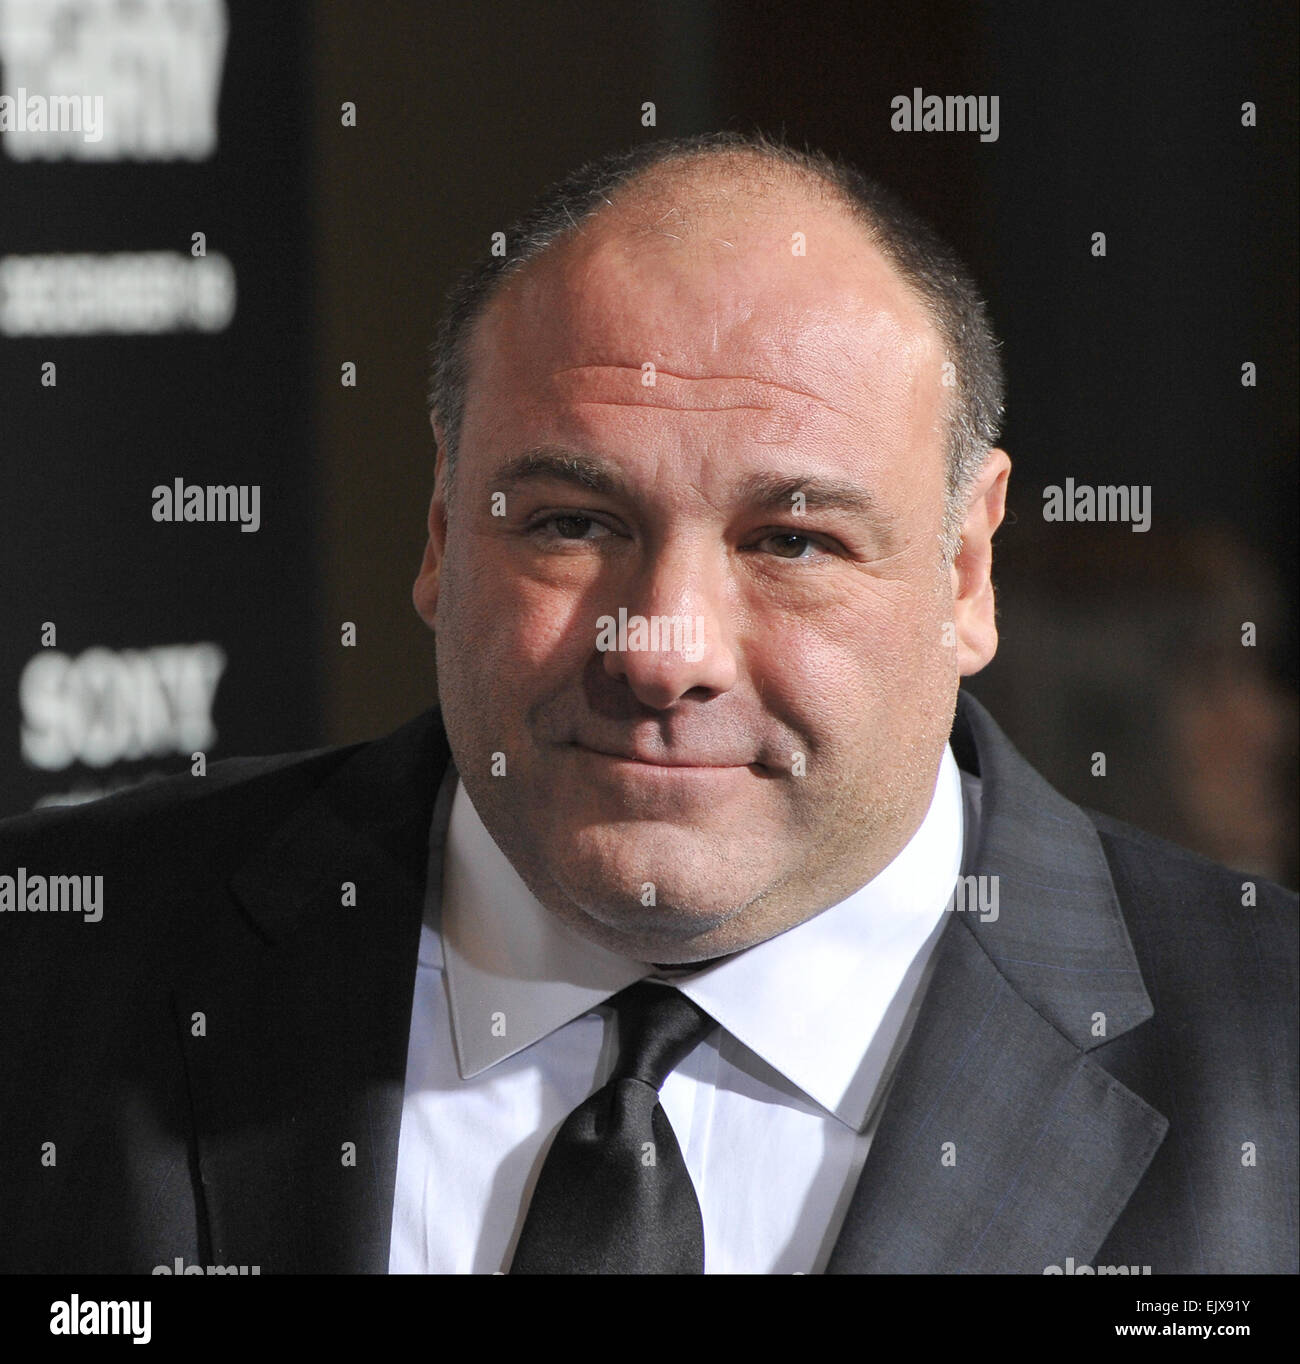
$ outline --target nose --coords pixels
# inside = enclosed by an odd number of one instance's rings
[[[655,709],[666,709],[694,691],[701,700],[730,690],[737,681],[738,664],[725,603],[725,585],[721,570],[702,564],[700,555],[683,546],[675,549],[664,548],[632,585],[628,601],[617,603],[615,610],[602,617],[597,642],[607,676],[624,681],[640,702]]]

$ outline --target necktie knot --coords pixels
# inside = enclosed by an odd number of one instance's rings
[[[609,1001],[618,1017],[618,1059],[610,1080],[637,1079],[658,1091],[668,1076],[716,1024],[710,1015],[677,989],[643,980],[623,990]]]

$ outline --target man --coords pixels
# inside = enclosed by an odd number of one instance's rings
[[[1230,1272],[1295,1270],[1295,898],[1068,803],[1042,781],[959,684],[995,654],[990,538],[1002,520],[1010,460],[994,444],[1002,390],[994,340],[966,274],[924,227],[856,173],[764,140],[726,136],[652,145],[596,164],[557,188],[506,239],[511,254],[466,279],[437,342],[432,411],[439,460],[415,605],[437,636],[440,707],[375,744],[215,766],[209,774],[6,825],[0,867],[35,874],[104,873],[102,921],[5,914],[5,1266],[12,1269],[471,1272]]]

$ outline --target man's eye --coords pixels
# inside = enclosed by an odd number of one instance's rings
[[[597,539],[609,534],[608,528],[590,517],[578,514],[556,514],[544,518],[536,522],[530,529],[535,532],[546,532],[559,539],[572,540]],[[599,533],[594,536],[589,534],[593,529]]]
[[[766,546],[778,557],[794,560],[813,557],[804,552],[809,548],[821,550],[823,547],[806,535],[790,532],[778,532],[766,536],[758,542],[759,547]]]

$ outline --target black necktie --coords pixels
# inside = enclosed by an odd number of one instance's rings
[[[511,1266],[510,1273],[599,1274],[704,1273],[703,1227],[698,1201],[676,1138],[657,1093],[669,1073],[715,1025],[714,1020],[678,990],[642,980],[609,1000],[618,1014],[619,1057],[610,1080],[572,1112],[559,1129],[541,1169]]]

